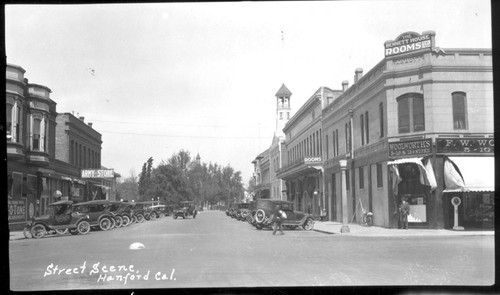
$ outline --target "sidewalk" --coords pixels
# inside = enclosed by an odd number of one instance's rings
[[[335,234],[353,236],[383,236],[387,237],[392,236],[494,236],[494,230],[468,230],[458,231],[443,229],[407,229],[409,230],[385,228],[374,226],[368,227],[357,224],[353,224],[349,223],[348,225],[350,232],[348,233],[341,233],[342,223],[325,221],[323,222],[319,221],[315,221],[314,228],[313,230],[328,234]]]

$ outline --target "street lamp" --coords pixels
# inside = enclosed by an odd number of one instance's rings
[[[339,160],[339,162],[341,170],[341,176],[342,188],[341,192],[342,204],[342,222],[341,233],[349,233],[350,231],[348,225],[347,204],[346,175],[347,160],[343,159],[345,160]]]

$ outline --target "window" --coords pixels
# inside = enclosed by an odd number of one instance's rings
[[[462,130],[467,129],[466,104],[466,94],[462,92],[453,92],[452,95],[453,120],[454,129],[457,130]]]
[[[290,114],[291,113],[287,112],[287,119],[290,119]]]
[[[364,169],[363,167],[359,167],[359,187],[360,189],[364,189]]]
[[[13,107],[11,104],[6,104],[6,131],[7,141],[11,141],[12,139],[12,128],[13,124],[12,119],[13,115],[12,114],[14,108]]]
[[[39,118],[35,118],[33,121],[32,134],[33,134],[32,141],[32,150],[36,151],[40,151],[41,145],[40,147],[41,131],[41,121]]]
[[[397,99],[398,105],[398,115],[399,133],[405,133],[421,131],[425,130],[424,103],[422,95],[417,93],[410,93],[402,96]]]
[[[377,187],[379,188],[383,187],[383,180],[382,169],[382,165],[381,163],[377,163]]]
[[[326,140],[325,138],[326,146],[326,159],[329,159],[329,148],[328,135],[326,135]]]
[[[384,114],[383,103],[380,103],[379,106],[379,120],[380,136],[381,138],[384,137]]]
[[[363,147],[364,143],[364,139],[365,135],[364,128],[365,127],[364,122],[364,116],[362,113],[360,116],[360,120],[361,136],[361,144]]]
[[[335,137],[336,131],[333,131],[332,138],[332,145],[333,153],[333,157],[337,156],[336,145],[336,135]]]
[[[335,142],[336,146],[335,147],[336,151],[336,155],[339,155],[339,144],[338,129],[336,129],[335,134]]]
[[[366,111],[365,114],[365,128],[366,140],[366,144],[370,143],[369,142],[369,122],[368,111]]]

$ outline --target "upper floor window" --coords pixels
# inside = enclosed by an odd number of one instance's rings
[[[366,140],[366,144],[369,144],[369,118],[368,111],[366,111],[365,114],[365,130]]]
[[[6,133],[7,141],[12,142],[19,142],[19,121],[20,108],[16,101],[14,105],[7,103],[6,106]]]
[[[452,95],[453,120],[454,129],[458,130],[462,130],[467,129],[466,103],[466,94],[463,92],[453,92]]]
[[[361,136],[361,145],[363,146],[365,143],[365,131],[364,116],[362,113],[360,116],[360,120]]]
[[[417,93],[410,93],[402,96],[397,99],[398,107],[398,117],[399,133],[405,133],[421,131],[425,131],[424,105],[423,96]]]
[[[39,151],[41,150],[41,124],[42,120],[38,118],[35,118],[33,121],[32,132],[33,136],[32,137],[32,150]]]
[[[379,130],[381,139],[383,136],[384,138],[384,113],[383,104],[382,101],[379,105],[379,126],[380,130]]]

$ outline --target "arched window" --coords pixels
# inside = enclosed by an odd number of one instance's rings
[[[452,95],[453,120],[453,125],[455,130],[462,130],[467,129],[467,125],[466,104],[466,94],[463,92],[453,92]]]
[[[398,119],[399,133],[405,133],[421,131],[425,130],[424,103],[422,95],[417,93],[410,93],[404,95],[397,98],[398,108]]]

